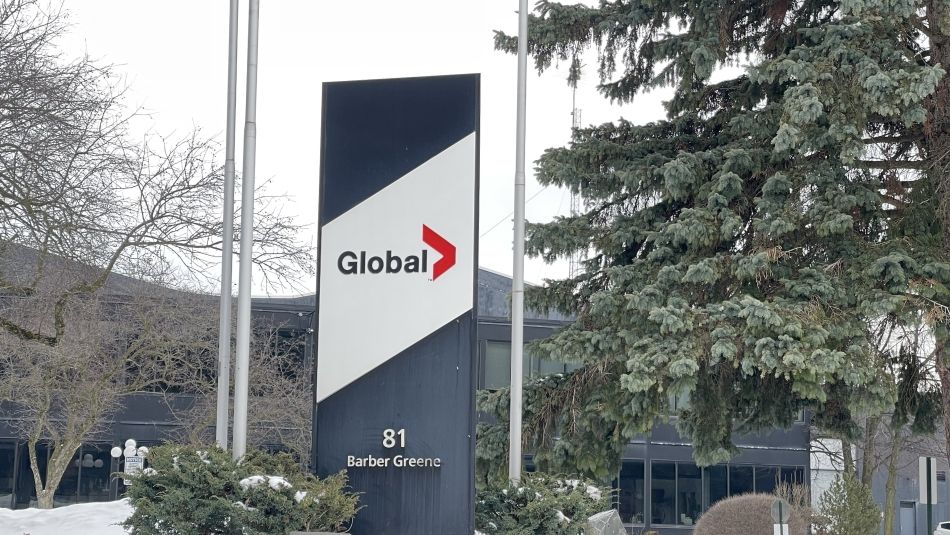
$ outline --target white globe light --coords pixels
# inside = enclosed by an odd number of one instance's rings
[[[128,439],[125,443],[126,448],[136,448],[137,444],[135,440],[133,439]]]
[[[94,462],[94,467],[97,468],[102,468],[104,464],[103,460],[101,459],[96,459]]]
[[[82,462],[82,467],[86,468],[90,468],[93,467],[94,463],[92,459],[84,459]]]
[[[147,447],[143,446],[137,449],[137,453],[139,457],[144,457],[148,455],[149,450]]]
[[[94,459],[94,456],[91,454],[86,454],[83,456],[83,460],[90,460],[90,461]]]
[[[75,467],[79,467],[80,465],[80,460],[76,459],[73,463],[73,464]]]
[[[119,447],[113,447],[110,452],[110,453],[112,457],[117,458],[121,456],[122,454],[122,449]]]
[[[136,450],[133,448],[129,448],[127,447],[124,451],[124,455],[127,457],[132,457],[136,455]]]

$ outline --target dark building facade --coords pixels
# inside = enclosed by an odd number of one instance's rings
[[[785,430],[778,430],[763,436],[738,437],[740,454],[728,464],[702,468],[695,466],[690,445],[677,434],[674,423],[658,425],[649,436],[639,437],[628,445],[616,481],[616,506],[632,534],[653,529],[661,534],[690,533],[698,517],[713,503],[726,496],[754,491],[770,492],[778,481],[809,482],[809,433],[807,423],[802,421]],[[117,499],[124,490],[121,480],[111,479],[110,474],[122,469],[109,454],[111,448],[132,437],[141,445],[153,445],[168,439],[179,425],[171,416],[162,395],[143,393],[132,396],[95,439],[83,445],[63,480],[56,498],[57,505]],[[510,377],[509,277],[480,269],[478,284],[478,388],[506,387]],[[24,508],[35,504],[32,477],[25,445],[16,435],[12,411],[0,409],[0,507]],[[252,306],[255,320],[278,326],[294,336],[307,336],[300,365],[308,370],[312,362],[312,324],[315,299],[313,295],[296,298],[255,299]],[[525,342],[547,337],[570,319],[558,316],[543,317],[528,311],[525,321]],[[524,369],[527,377],[568,372],[572,366],[539,359],[526,352]],[[41,468],[49,452],[45,447],[39,450]]]

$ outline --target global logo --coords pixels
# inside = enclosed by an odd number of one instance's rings
[[[423,248],[418,254],[399,255],[388,249],[382,254],[373,255],[366,251],[353,251],[349,250],[342,252],[338,258],[337,267],[342,274],[347,275],[417,273],[429,273],[430,268],[429,264],[428,249]],[[427,245],[442,256],[431,266],[432,280],[435,280],[456,264],[456,247],[451,243],[428,226],[423,223],[422,228],[422,242]]]

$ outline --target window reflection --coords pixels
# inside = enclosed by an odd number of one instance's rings
[[[702,510],[702,470],[694,464],[678,463],[677,468],[677,524],[692,525],[696,522]]]
[[[16,445],[11,442],[9,443],[0,443],[0,508],[13,508],[13,503],[14,477],[14,473],[16,453]]]
[[[728,469],[726,465],[716,465],[706,468],[707,478],[707,494],[708,498],[707,503],[711,506],[723,499],[729,497],[728,482]]]
[[[730,495],[732,496],[742,494],[750,493],[754,492],[754,470],[752,466],[738,465],[729,465]]]
[[[654,462],[652,466],[652,479],[651,492],[652,502],[651,519],[653,524],[674,524],[676,520],[675,502],[676,486],[676,463]]]
[[[779,467],[757,466],[755,469],[755,491],[759,493],[773,493],[777,485],[779,476]]]
[[[506,341],[486,341],[481,362],[483,368],[480,372],[481,378],[481,388],[491,390],[510,387],[510,365],[511,343]],[[532,379],[559,373],[564,373],[578,368],[580,365],[566,364],[532,355],[526,347],[523,354],[523,378]]]
[[[754,492],[773,493],[779,482],[804,484],[805,470],[803,466],[776,466],[724,464],[701,468],[690,462],[654,461],[649,464],[649,471],[645,470],[647,464],[638,459],[623,460],[615,485],[617,489],[617,508],[624,523],[639,525],[670,525],[693,526],[708,508],[727,497]],[[650,502],[645,504],[645,488],[649,489]]]
[[[635,524],[644,524],[645,473],[643,461],[623,461],[619,477],[618,502],[618,511],[623,522]]]
[[[84,445],[82,451],[81,473],[78,496],[78,502],[109,501],[109,484],[112,458],[109,452],[110,445]]]

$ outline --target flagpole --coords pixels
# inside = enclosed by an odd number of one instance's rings
[[[525,143],[528,10],[528,0],[520,0],[518,44],[517,110],[515,187],[512,294],[512,306],[510,416],[509,479],[514,484],[518,484],[521,478],[522,460],[522,412],[524,284],[525,228]]]
[[[230,383],[231,313],[232,295],[233,229],[234,208],[235,146],[237,55],[237,33],[239,0],[230,0],[228,54],[227,109],[225,164],[224,173],[225,177],[223,219],[222,254],[222,268],[220,298],[218,357],[219,356],[216,428],[216,442],[223,451],[228,449]]]
[[[256,109],[257,87],[259,0],[249,0],[246,105],[243,156],[239,284],[236,347],[236,360],[234,406],[233,458],[240,459],[246,453],[248,401],[251,289],[251,275],[252,247],[254,228],[254,193],[256,145]]]

